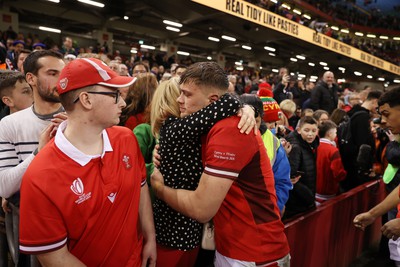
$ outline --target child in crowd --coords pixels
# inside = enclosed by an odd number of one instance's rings
[[[0,120],[4,117],[8,115],[31,106],[33,102],[33,97],[32,90],[26,81],[24,75],[20,72],[10,71],[0,71],[0,97],[2,104],[1,106],[4,106],[4,108],[0,113]]]
[[[319,125],[323,122],[329,119],[329,113],[327,111],[319,109],[319,110],[314,111],[313,116],[313,118],[318,122],[318,126]]]
[[[296,111],[296,104],[293,100],[287,99],[285,100],[284,100],[279,104],[280,108],[286,117],[288,121],[289,127],[292,131],[293,130],[295,129],[299,119],[296,115],[295,113]]]
[[[340,154],[335,142],[337,134],[337,127],[335,123],[329,120],[322,122],[319,126],[319,130],[320,144],[317,150],[317,175],[316,200],[321,203],[333,197],[339,193],[339,182],[345,178],[347,173],[343,166]]]
[[[293,190],[290,190],[289,199],[286,205],[285,218],[288,218],[300,213],[307,211],[315,207],[316,177],[316,151],[319,144],[318,131],[318,125],[316,120],[312,117],[306,116],[300,120],[298,129],[290,134],[287,138],[292,145],[292,149],[289,155],[289,160],[291,168],[291,178],[294,185]]]

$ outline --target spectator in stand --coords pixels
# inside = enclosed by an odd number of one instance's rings
[[[24,41],[20,40],[17,40],[12,43],[12,50],[8,52],[7,57],[11,62],[11,63],[14,67],[14,69],[17,65],[17,59],[20,52],[25,48],[25,44]]]
[[[157,76],[157,80],[160,81],[162,77],[165,72],[165,67],[163,65],[159,65],[158,68]]]
[[[308,81],[305,82],[305,84],[304,88],[301,93],[301,106],[303,110],[307,108],[309,108],[311,96],[311,93],[315,86],[315,83],[308,80]]]
[[[325,120],[319,126],[319,130],[320,144],[317,149],[316,170],[317,170],[316,189],[316,200],[321,203],[335,196],[339,193],[339,182],[346,178],[346,172],[344,168],[342,162],[339,150],[336,146],[335,140],[337,135],[337,128],[336,124],[329,120]]]
[[[24,62],[26,58],[31,52],[30,50],[23,49],[18,55],[17,60],[17,64],[16,66],[18,71],[21,71],[19,72],[24,73],[23,66],[23,62]]]
[[[141,62],[137,62],[133,65],[132,72],[132,77],[136,77],[141,74],[148,73],[149,71],[149,70],[148,66]]]
[[[119,72],[119,67],[120,63],[119,62],[115,60],[111,60],[108,64],[109,68],[115,72],[119,73],[117,72]]]
[[[288,68],[285,67],[281,67],[278,72],[278,75],[275,76],[273,80],[273,84],[274,86],[273,90],[275,90],[277,85],[282,81],[283,77],[289,74],[289,72]]]
[[[150,105],[155,91],[158,85],[156,77],[150,73],[145,73],[137,76],[136,80],[130,87],[127,95],[126,100],[127,105],[122,112],[120,124],[132,130],[138,125],[142,123],[149,123],[150,115]]]
[[[279,104],[280,108],[286,117],[288,121],[288,123],[291,129],[292,130],[296,129],[297,124],[299,120],[299,116],[298,118],[295,113],[297,108],[295,102],[289,99],[285,99],[287,100],[284,100]]]
[[[305,117],[300,120],[298,129],[287,136],[287,140],[292,144],[292,149],[289,155],[289,159],[291,170],[291,178],[294,185],[293,189],[289,192],[289,199],[286,205],[285,216],[284,218],[289,218],[297,214],[313,209],[315,206],[316,180],[316,152],[319,145],[318,128],[318,123],[313,117]]]
[[[39,43],[34,43],[32,46],[32,50],[35,51],[45,50],[46,49],[46,45],[42,43],[38,42]]]
[[[64,61],[66,65],[72,61],[76,59],[76,56],[72,54],[66,54],[64,57]]]
[[[321,125],[322,122],[329,120],[329,115],[327,111],[321,109],[319,110],[314,111],[313,116],[313,117],[318,123],[318,125]]]
[[[7,51],[4,45],[0,42],[0,70],[4,70],[8,69],[8,68],[6,61],[7,55]]]
[[[243,86],[241,84],[237,83],[237,76],[235,75],[228,75],[228,80],[233,84],[235,93],[238,95],[240,95],[244,93],[243,90]]]
[[[365,87],[364,85],[364,89],[359,93],[360,102],[361,100],[360,104],[364,102],[367,98],[368,95],[372,89],[371,86],[366,85]]]
[[[345,111],[341,109],[335,109],[330,116],[330,118],[329,119],[337,125],[339,125],[343,122],[348,120],[349,118],[346,111]]]
[[[360,97],[358,93],[353,92],[346,96],[345,97],[345,105],[343,109],[344,111],[348,112],[356,105],[362,104]],[[346,101],[346,97],[347,99],[347,104]]]
[[[371,120],[371,116],[377,114],[378,100],[382,93],[379,91],[371,91],[362,105],[355,105],[348,113],[351,123],[351,143],[339,147],[344,166],[347,172],[347,177],[342,183],[343,190],[347,191],[370,180],[370,171],[373,165],[373,156],[375,153],[375,142],[371,130],[370,122]],[[369,145],[372,151],[367,155],[361,155],[364,157],[368,158],[363,160],[369,163],[361,169],[359,164],[354,160],[358,158],[361,145]]]
[[[120,76],[130,76],[128,70],[128,68],[126,64],[121,63],[119,66],[118,72]]]
[[[288,74],[284,74],[281,81],[277,84],[275,86],[273,91],[274,99],[279,103],[286,99],[293,99],[293,95],[289,89],[288,87],[289,85],[290,77]]]
[[[18,111],[25,109],[31,106],[33,102],[32,90],[28,83],[26,82],[25,77],[22,73],[18,72],[10,71],[0,71],[0,98],[1,100],[7,108],[3,109],[0,115],[0,120],[7,115],[11,114]]]
[[[187,68],[187,66],[185,65],[178,65],[174,70],[173,72],[172,70],[172,77],[178,76],[179,78]]]
[[[308,116],[312,117],[314,112],[312,109],[307,108],[302,110],[301,118],[306,117],[304,116]]]
[[[68,115],[68,120],[63,122],[58,128],[54,139],[36,156],[25,173],[21,187],[21,219],[20,248],[22,252],[36,255],[43,266],[111,266],[117,264],[123,266],[155,266],[156,254],[154,225],[143,159],[132,131],[122,127],[112,127],[119,122],[119,114],[126,103],[119,96],[118,87],[127,86],[134,81],[132,77],[123,77],[112,71],[101,60],[84,58],[75,60],[65,67],[60,75],[57,87],[60,99]],[[48,138],[47,133],[41,137]]]
[[[310,106],[314,111],[320,109],[326,110],[329,114],[337,107],[338,103],[338,87],[335,83],[334,74],[330,71],[326,71],[323,75],[322,79],[315,87],[312,91],[311,94]]]
[[[71,37],[65,37],[64,40],[63,45],[60,51],[64,56],[68,54],[73,54],[71,55],[77,56],[77,53],[74,47],[73,46],[73,41]]]

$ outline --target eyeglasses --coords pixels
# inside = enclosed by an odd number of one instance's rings
[[[121,95],[120,91],[118,90],[117,90],[113,92],[99,92],[89,91],[85,93],[92,94],[107,95],[115,97],[115,104],[117,104]],[[79,100],[79,96],[72,102],[75,103]]]

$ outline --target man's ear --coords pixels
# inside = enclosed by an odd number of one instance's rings
[[[2,99],[1,99],[4,104],[11,108],[12,107],[14,107],[14,103],[11,97],[7,96],[3,96]]]
[[[80,101],[81,105],[86,109],[92,109],[92,105],[93,106],[88,93],[86,92],[81,92],[79,95],[79,100],[77,101]]]
[[[25,75],[26,80],[31,87],[36,84],[36,76],[33,74],[29,72]]]
[[[216,101],[220,98],[219,95],[215,94],[210,94],[208,98],[209,98],[210,103],[211,103]]]

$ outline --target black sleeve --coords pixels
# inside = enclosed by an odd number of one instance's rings
[[[170,142],[178,141],[181,142],[186,142],[195,140],[202,135],[208,132],[218,121],[237,114],[238,110],[241,108],[241,104],[237,97],[230,94],[224,94],[221,98],[198,111],[186,117],[177,120],[166,128],[165,134]]]
[[[385,155],[389,163],[395,166],[400,166],[400,144],[396,141],[392,141],[387,144]]]
[[[320,109],[319,103],[321,95],[321,90],[317,87],[313,90],[311,91],[310,108],[314,110],[314,111]]]
[[[289,157],[288,157],[290,165],[291,171],[291,176],[295,175],[296,173],[300,168],[302,153],[300,146],[297,144],[292,144],[292,149],[289,154]]]

